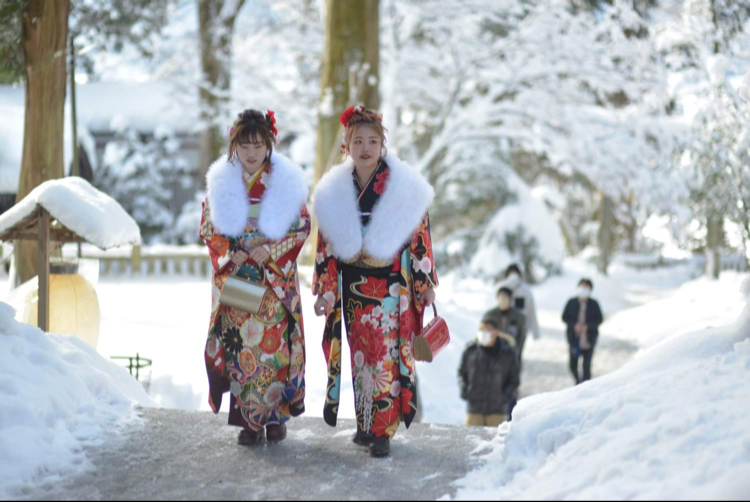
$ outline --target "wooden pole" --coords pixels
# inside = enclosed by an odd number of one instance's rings
[[[50,293],[50,267],[49,263],[50,253],[50,215],[44,208],[38,207],[39,221],[39,259],[38,290],[38,327],[47,333],[49,330],[50,307],[49,303]]]
[[[71,33],[70,38],[70,72],[71,108],[73,158],[70,175],[80,177],[80,165],[78,145],[77,122],[76,80],[75,79],[76,60],[75,41],[75,34]]]

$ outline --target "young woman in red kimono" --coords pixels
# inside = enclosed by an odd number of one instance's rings
[[[424,307],[434,303],[437,277],[435,272],[427,210],[434,196],[433,189],[418,172],[384,149],[385,138],[381,115],[360,106],[348,109],[340,118],[346,129],[344,149],[350,156],[343,164],[334,167],[322,178],[316,190],[314,212],[319,224],[319,230],[313,293],[318,296],[315,306],[316,315],[327,315],[323,346],[328,364],[328,382],[324,418],[329,425],[336,426],[341,384],[341,360],[342,318],[346,326],[351,354],[358,431],[354,438],[355,443],[369,447],[372,456],[381,457],[390,454],[390,441],[402,420],[409,426],[417,413],[415,362],[412,353],[413,338],[421,331]]]
[[[286,436],[285,421],[304,412],[305,382],[305,351],[302,312],[296,259],[310,232],[310,220],[306,206],[308,191],[304,172],[285,157],[272,151],[277,132],[273,113],[247,110],[240,114],[230,130],[229,156],[216,161],[210,168],[207,177],[207,195],[204,201],[200,235],[208,247],[213,266],[211,319],[205,356],[210,388],[209,402],[214,412],[218,414],[224,392],[231,392],[229,425],[242,427],[238,440],[243,445],[256,444],[265,435],[269,442],[282,441]],[[257,315],[219,304],[219,299],[226,280],[231,274],[263,283],[274,292]]]

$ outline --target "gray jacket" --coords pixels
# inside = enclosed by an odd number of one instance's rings
[[[540,335],[540,329],[538,323],[534,297],[530,287],[525,282],[521,281],[519,285],[514,288],[511,286],[508,280],[504,280],[497,287],[507,287],[514,291],[513,300],[513,306],[521,311],[526,318],[526,326],[528,331],[535,339],[539,339]]]

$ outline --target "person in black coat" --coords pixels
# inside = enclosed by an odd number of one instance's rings
[[[602,311],[597,301],[590,297],[593,290],[593,282],[588,279],[581,279],[578,285],[578,295],[567,302],[562,318],[567,326],[567,337],[570,348],[570,368],[577,384],[591,379],[591,368],[593,356],[599,333],[599,327],[603,321]],[[578,369],[580,356],[583,356],[583,379],[580,378]]]
[[[520,382],[518,360],[514,347],[516,342],[514,338],[500,331],[498,326],[493,321],[483,321],[477,339],[466,347],[459,370],[459,383],[462,399],[468,402],[466,425],[496,427],[508,419]]]

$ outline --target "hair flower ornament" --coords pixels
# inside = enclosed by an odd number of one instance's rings
[[[276,127],[276,123],[275,112],[271,110],[268,110],[265,116],[266,121],[269,127],[274,136],[274,137],[278,137],[278,131]]]
[[[347,127],[349,122],[353,116],[357,114],[361,114],[367,111],[366,107],[362,105],[358,105],[354,106],[351,106],[344,111],[340,116],[340,122],[342,126]]]

